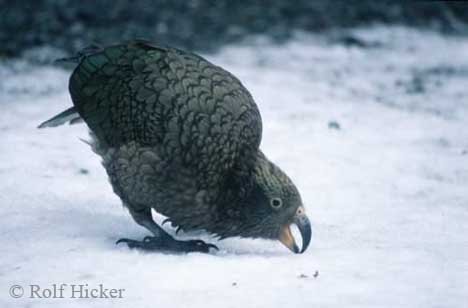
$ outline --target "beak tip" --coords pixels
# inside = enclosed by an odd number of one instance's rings
[[[296,254],[301,254],[302,252],[297,245],[294,245],[293,249],[291,250]]]
[[[301,234],[302,240],[302,246],[300,250],[294,242],[294,244],[293,251],[298,254],[300,254],[304,253],[307,249],[309,245],[311,240],[312,232],[311,224],[307,216],[302,212],[300,215],[296,215],[296,216],[293,223],[297,226]]]

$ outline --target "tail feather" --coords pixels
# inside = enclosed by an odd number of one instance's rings
[[[82,122],[82,120],[75,107],[71,107],[48,120],[42,123],[37,128],[54,127],[65,124],[65,123],[70,122],[70,124],[73,124]]]
[[[70,62],[79,63],[83,58],[87,56],[95,53],[102,50],[102,47],[96,44],[93,44],[89,46],[76,53],[76,55],[69,57],[57,59],[54,61],[57,63],[66,62]]]

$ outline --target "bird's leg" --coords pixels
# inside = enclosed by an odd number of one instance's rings
[[[123,238],[118,240],[115,244],[126,243],[129,248],[135,248],[147,251],[165,251],[185,253],[194,252],[209,252],[210,247],[219,250],[215,245],[206,243],[200,240],[188,240],[186,241],[176,240],[157,224],[156,224],[152,218],[150,208],[139,209],[135,209],[129,206],[130,212],[135,222],[149,230],[155,236],[147,236],[141,241]]]

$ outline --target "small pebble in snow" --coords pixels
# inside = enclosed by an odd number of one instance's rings
[[[85,175],[89,174],[89,170],[88,170],[84,168],[80,168],[79,171],[79,173]]]
[[[328,124],[328,128],[331,129],[340,130],[341,128],[339,123],[335,121],[329,121]]]
[[[337,42],[342,44],[347,47],[368,48],[373,48],[380,47],[383,45],[379,42],[370,42],[356,36],[352,35],[348,34],[350,35],[344,35],[338,38]]]
[[[234,282],[233,281],[232,286],[237,286],[237,284],[238,283]]]
[[[317,278],[319,276],[319,272],[316,270],[313,276],[315,278]]]
[[[308,278],[308,276],[304,274],[301,273],[298,277],[298,278],[302,278],[303,279]]]

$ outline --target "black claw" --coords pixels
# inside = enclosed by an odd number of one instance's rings
[[[116,245],[117,245],[121,243],[126,243],[129,248],[143,248],[142,244],[143,242],[138,241],[125,238],[124,238],[117,240]]]
[[[180,231],[183,229],[179,226],[180,227],[177,227],[175,234],[177,235],[179,232]]]
[[[212,248],[217,250],[218,252],[219,250],[219,249],[216,245],[212,244],[205,244],[209,247],[207,248]]]
[[[197,248],[194,248],[194,250],[200,252],[204,252],[208,253],[210,249],[211,248],[215,249],[219,251],[219,249],[216,245],[207,243],[201,240],[190,240],[192,241],[187,241],[192,244]]]
[[[118,240],[115,242],[115,245],[117,245],[121,243],[126,243],[130,241],[132,241],[132,240],[124,238],[122,238]]]
[[[161,224],[161,226],[162,226],[167,223],[169,222],[173,228],[177,226],[177,225],[168,218],[167,218],[163,220]]]

